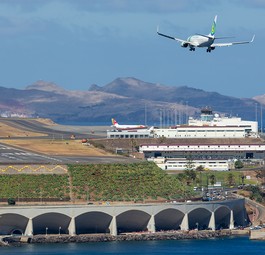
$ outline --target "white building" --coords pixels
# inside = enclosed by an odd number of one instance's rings
[[[107,130],[107,138],[120,138],[127,139],[132,138],[136,139],[135,138],[139,139],[144,138],[148,138],[153,137],[151,130],[145,129],[140,129],[138,130],[118,130]]]
[[[191,117],[189,119],[188,125],[179,125],[170,128],[166,128],[154,129],[153,133],[155,138],[165,137],[168,138],[233,138],[258,137],[258,122],[254,121],[244,121],[237,117],[232,117],[230,118],[226,117],[222,117],[218,114],[213,114],[211,109],[206,108],[202,110],[200,119],[195,119]]]
[[[265,144],[188,144],[146,144],[141,146],[140,144],[139,151],[144,154],[145,158],[155,158],[159,157],[168,158],[187,158],[191,157],[193,159],[256,159],[265,159]]]
[[[185,158],[156,158],[152,160],[157,164],[158,168],[159,166],[162,170],[173,171],[182,171],[186,169],[188,164],[192,164],[193,169],[195,169],[200,166],[202,166],[205,170],[220,171],[227,171],[234,168],[234,161],[230,160],[220,160],[216,159],[208,160],[193,160],[190,162]]]
[[[225,126],[177,126],[173,128],[154,129],[153,131],[155,139],[156,138],[164,137],[169,138],[245,138],[247,135],[244,127],[232,126],[227,127]]]
[[[209,126],[214,127],[212,126],[225,127],[240,127],[244,129],[247,137],[248,136],[258,137],[258,122],[256,121],[245,121],[243,120],[239,117],[222,117],[218,114],[213,114],[212,110],[208,108],[205,108],[201,110],[201,115],[200,119],[195,119],[191,117],[190,116],[188,123],[189,126]]]

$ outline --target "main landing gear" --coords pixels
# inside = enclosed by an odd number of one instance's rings
[[[195,48],[191,48],[188,50],[192,51],[195,51]]]
[[[206,51],[210,53],[211,51],[215,49],[215,47],[209,47],[209,49],[208,47]]]

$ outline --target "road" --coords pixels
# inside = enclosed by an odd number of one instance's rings
[[[253,208],[253,215],[252,224],[255,225],[259,225],[261,221],[262,222],[264,223],[265,221],[265,207],[262,205],[254,201],[247,198],[245,198],[246,204]]]
[[[253,212],[253,217],[250,218],[250,220],[254,226],[259,225],[261,221],[262,222],[265,223],[265,206],[262,205],[246,197],[244,197],[234,193],[231,194],[237,198],[244,198],[245,200],[246,205],[247,205],[252,208]]]

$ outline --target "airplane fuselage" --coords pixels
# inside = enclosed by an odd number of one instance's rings
[[[203,36],[197,35],[193,35],[191,36],[187,39],[187,43],[188,42],[192,43],[190,45],[192,48],[192,45],[196,45],[196,47],[210,47],[214,42],[214,38],[210,38]]]
[[[145,126],[132,126],[134,125],[130,126],[122,125],[117,126],[118,125],[114,126],[116,129],[121,131],[122,130],[136,130],[143,129],[147,129],[147,127]]]

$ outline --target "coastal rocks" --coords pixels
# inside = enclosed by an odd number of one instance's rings
[[[108,234],[101,234],[79,235],[75,236],[63,235],[47,235],[49,236],[41,235],[37,235],[32,237],[31,242],[34,243],[67,243],[74,242],[78,243],[93,242],[99,242],[122,241],[139,241],[162,240],[170,240],[193,239],[205,239],[218,237],[231,236],[231,230],[223,230],[221,231],[174,231],[151,233],[129,233],[116,236],[112,236]]]

